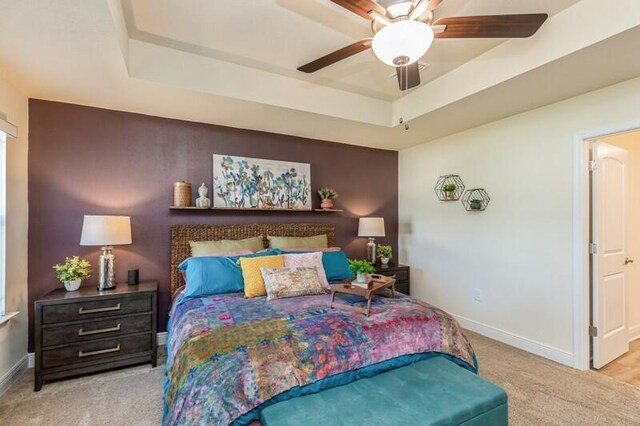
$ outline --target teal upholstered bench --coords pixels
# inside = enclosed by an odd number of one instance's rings
[[[317,393],[280,402],[266,408],[261,413],[262,426],[378,425],[382,426],[405,425],[438,425],[499,426],[508,424],[507,396],[504,390],[442,357],[435,357],[365,379]]]

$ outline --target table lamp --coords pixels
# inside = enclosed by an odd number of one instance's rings
[[[376,248],[375,237],[384,237],[385,233],[384,218],[378,217],[364,217],[359,219],[358,237],[368,237],[369,240],[367,244],[367,258],[373,263],[375,263],[376,257]]]
[[[118,245],[132,244],[130,220],[130,216],[111,216],[85,215],[84,218],[80,244],[82,246],[101,246],[102,253],[99,259],[99,279],[98,290],[104,290],[116,288],[114,264],[113,246]]]

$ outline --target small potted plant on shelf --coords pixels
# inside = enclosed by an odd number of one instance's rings
[[[323,187],[318,190],[318,194],[322,200],[321,205],[321,209],[333,209],[333,200],[337,198],[340,195],[336,191],[327,187]]]
[[[456,184],[452,183],[448,183],[448,184],[443,185],[442,189],[444,193],[446,201],[447,200],[454,200],[455,196],[455,191],[457,188]]]
[[[470,209],[473,210],[481,210],[482,206],[482,200],[478,199],[471,199],[469,202]]]
[[[378,253],[378,257],[380,258],[381,262],[383,265],[387,265],[392,257],[392,247],[389,245],[379,245],[377,249]]]
[[[91,271],[89,262],[76,256],[70,258],[66,256],[65,263],[53,265],[53,268],[56,272],[57,278],[63,283],[66,290],[69,291],[74,291],[80,289],[81,281],[91,276]]]
[[[375,269],[371,262],[365,260],[349,259],[349,266],[351,270],[356,276],[356,282],[363,284],[367,283],[367,275],[375,272]]]

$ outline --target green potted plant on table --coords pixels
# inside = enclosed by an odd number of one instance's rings
[[[364,284],[367,283],[367,274],[371,274],[375,272],[375,269],[371,262],[365,260],[349,259],[349,266],[351,270],[356,276],[356,282]]]
[[[378,257],[380,258],[381,262],[383,265],[387,265],[392,257],[392,247],[389,245],[379,245],[377,249],[378,253]]]
[[[318,190],[318,194],[322,200],[321,205],[321,209],[333,209],[333,200],[337,198],[340,195],[336,191],[327,187],[323,187]]]
[[[482,200],[478,199],[471,199],[469,202],[470,209],[473,210],[481,210],[482,206]]]
[[[454,200],[455,196],[455,191],[457,188],[456,184],[452,183],[448,183],[448,184],[443,185],[442,189],[444,193],[446,201],[447,200]]]
[[[56,272],[57,278],[63,283],[66,290],[69,291],[73,291],[78,290],[81,284],[81,281],[91,276],[91,267],[89,262],[76,256],[70,257],[72,258],[66,257],[64,264],[55,264],[53,268]]]

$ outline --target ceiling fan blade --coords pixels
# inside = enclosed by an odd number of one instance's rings
[[[400,90],[402,91],[407,90],[420,85],[419,63],[417,61],[409,65],[396,67],[396,72],[399,84]]]
[[[366,38],[336,51],[322,57],[298,68],[298,70],[307,73],[312,73],[335,63],[361,52],[370,48],[372,40],[371,38]]]
[[[431,2],[428,0],[421,0],[416,3],[414,3],[408,17],[409,20],[415,20],[422,15],[427,11]]]
[[[385,8],[371,0],[331,0],[331,1],[348,10],[368,20],[372,19],[368,12],[370,11],[374,11],[384,16],[386,12]]]
[[[428,9],[429,10],[433,11],[434,10],[441,4],[443,0],[429,0]]]
[[[523,14],[519,15],[498,15],[478,16],[456,17],[444,17],[437,20],[432,24],[435,26],[442,25],[446,25],[446,29],[442,32],[435,33],[435,38],[525,38],[534,35],[547,18],[548,14]]]

